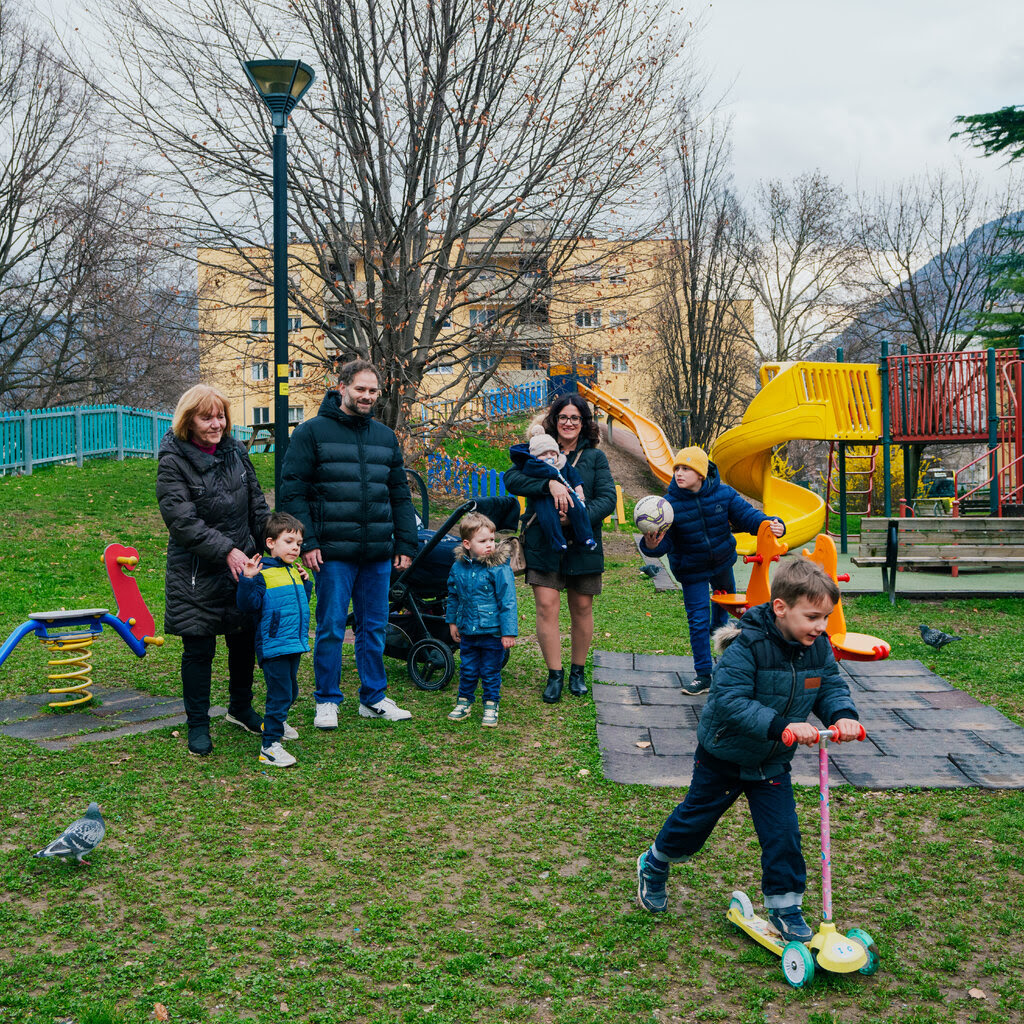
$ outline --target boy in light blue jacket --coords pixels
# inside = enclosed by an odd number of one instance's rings
[[[238,581],[236,599],[238,607],[255,617],[256,653],[266,681],[267,693],[260,762],[277,767],[286,767],[295,764],[295,758],[282,746],[282,740],[297,739],[298,733],[287,721],[287,716],[298,695],[297,675],[301,654],[309,652],[310,596],[312,588],[308,575],[299,558],[303,537],[302,523],[287,513],[273,513],[266,526],[266,547],[271,557],[255,555],[248,560]]]
[[[498,722],[502,665],[507,651],[513,647],[518,631],[517,605],[514,578],[505,554],[495,550],[495,524],[483,515],[473,513],[464,517],[460,525],[461,547],[456,549],[455,560],[449,576],[446,617],[453,640],[460,645],[460,672],[457,704],[447,717],[453,721],[463,721],[470,716],[478,680],[483,690],[483,726],[495,727]]]

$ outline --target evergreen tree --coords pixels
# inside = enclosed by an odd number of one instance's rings
[[[991,265],[992,279],[986,295],[997,303],[992,312],[978,313],[976,318],[977,334],[990,346],[1024,345],[1024,232],[1021,225],[1022,218],[1019,212],[1012,222],[1005,222],[999,229],[1014,241],[1012,251],[994,260]],[[967,136],[970,144],[983,150],[985,155],[1006,154],[1008,162],[1024,157],[1024,106],[1008,106],[994,112],[956,117],[955,122],[966,126],[951,137]]]

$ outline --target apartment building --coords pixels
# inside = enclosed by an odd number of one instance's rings
[[[642,411],[652,352],[657,343],[656,320],[664,264],[674,244],[666,238],[627,242],[599,238],[575,240],[553,269],[550,256],[540,254],[528,228],[496,245],[483,238],[477,250],[471,241],[464,259],[474,269],[452,314],[439,325],[437,358],[429,360],[417,400],[424,403],[456,397],[472,375],[493,374],[489,386],[511,386],[546,376],[550,364],[592,364],[598,385]],[[269,251],[258,249],[240,251],[210,248],[199,251],[200,378],[220,386],[231,400],[236,422],[247,425],[269,423],[273,417],[273,293]],[[289,406],[292,423],[315,414],[338,358],[345,358],[345,304],[327,278],[343,274],[349,284],[344,290],[358,302],[366,298],[366,274],[360,259],[341,269],[320,263],[311,244],[292,244],[289,249],[289,274],[296,305],[289,309]]]

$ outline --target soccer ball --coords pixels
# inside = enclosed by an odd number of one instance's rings
[[[644,534],[652,534],[658,532],[671,524],[673,520],[673,510],[671,504],[663,497],[656,495],[648,495],[640,499],[636,504],[634,510],[634,523],[637,529]]]

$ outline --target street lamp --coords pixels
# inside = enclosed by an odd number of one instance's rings
[[[275,132],[273,144],[273,228],[274,336],[275,498],[280,494],[281,473],[288,442],[289,361],[288,336],[287,181],[287,148],[285,130],[287,118],[314,80],[314,70],[298,60],[256,60],[242,63],[245,73],[271,112]]]

